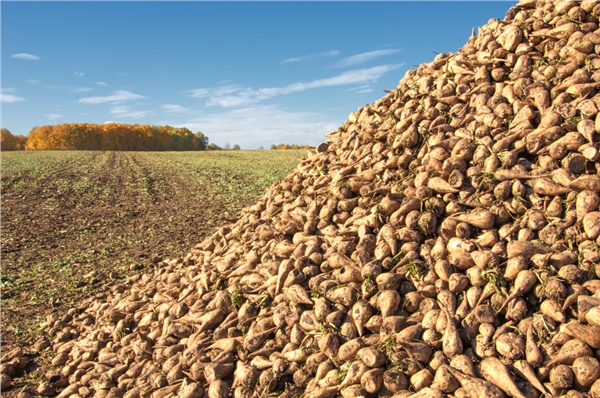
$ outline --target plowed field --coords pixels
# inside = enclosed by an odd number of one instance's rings
[[[229,151],[207,152],[74,152],[15,152],[2,154],[1,239],[2,270],[0,283],[2,288],[2,349],[35,340],[39,326],[49,312],[65,310],[90,296],[100,294],[113,284],[136,272],[141,272],[160,258],[178,258],[217,227],[235,219],[242,207],[252,204],[266,188],[293,168],[307,151]]]

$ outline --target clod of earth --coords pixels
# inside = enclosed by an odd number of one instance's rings
[[[81,396],[226,397],[301,396],[310,397],[535,397],[544,396],[600,397],[599,365],[600,249],[600,168],[598,146],[600,139],[600,55],[599,2],[590,0],[549,2],[524,0],[509,10],[504,21],[491,20],[455,54],[442,54],[406,74],[395,90],[357,111],[283,181],[271,187],[256,204],[244,210],[238,223],[222,228],[197,246],[181,261],[163,261],[156,270],[138,278],[130,289],[115,286],[112,300],[92,300],[69,311],[72,320],[47,319],[48,335],[57,360],[43,385],[45,393]]]

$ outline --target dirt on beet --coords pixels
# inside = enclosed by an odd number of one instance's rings
[[[225,152],[163,153],[117,152],[23,152],[2,154],[2,189],[1,204],[2,270],[0,283],[2,290],[2,350],[31,343],[39,336],[40,325],[49,313],[60,313],[88,298],[106,291],[108,287],[164,258],[176,258],[183,255],[217,227],[235,219],[241,208],[254,202],[268,186],[287,173],[307,151],[229,151]]]

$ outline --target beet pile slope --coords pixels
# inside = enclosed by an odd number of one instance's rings
[[[46,322],[49,340],[37,343],[55,351],[53,367],[38,392],[63,396],[246,397],[288,396],[321,397],[534,397],[539,396],[600,397],[600,279],[600,162],[600,94],[600,4],[595,1],[523,1],[508,11],[505,21],[491,20],[455,54],[443,54],[407,73],[393,92],[351,114],[348,120],[281,182],[270,188],[258,203],[244,210],[236,224],[218,230],[181,260],[161,262],[154,271],[114,288],[114,297],[96,299]]]

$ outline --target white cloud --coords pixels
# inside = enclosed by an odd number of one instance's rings
[[[244,89],[242,86],[236,85],[227,85],[211,89],[205,88],[194,89],[189,91],[189,96],[193,98],[202,98],[216,96],[218,97],[236,93]]]
[[[340,51],[336,50],[329,50],[331,51],[320,52],[307,55],[298,57],[289,58],[282,61],[280,62],[283,63],[293,63],[302,61],[308,59],[318,57],[326,56],[331,57],[340,55]]]
[[[363,94],[370,93],[374,91],[369,85],[361,85],[361,86],[349,88],[348,91],[350,91],[359,94]]]
[[[77,71],[75,71],[73,72],[74,76],[79,77],[81,77],[85,75],[85,73]]]
[[[107,83],[102,81],[98,81],[97,83],[96,81],[96,85],[101,86],[108,86],[108,84]]]
[[[24,98],[9,94],[0,93],[0,102],[3,103],[12,103],[24,101],[26,100]]]
[[[71,89],[70,92],[75,93],[81,93],[93,91],[93,88],[89,87],[75,87]]]
[[[164,104],[160,107],[170,113],[180,113],[184,112],[189,111],[189,108],[187,108],[181,105],[175,104]]]
[[[19,53],[11,55],[11,59],[12,58],[23,60],[39,60],[42,58],[40,57],[32,54],[24,53]]]
[[[271,144],[290,143],[316,145],[327,140],[324,134],[336,129],[343,120],[331,120],[329,116],[317,113],[305,112],[294,112],[283,110],[273,106],[257,106],[212,113],[184,123],[175,123],[166,121],[165,124],[188,128],[192,131],[201,131],[209,137],[210,141],[222,145],[227,142],[231,144],[238,144],[247,149],[256,148],[262,145],[268,148]]]
[[[52,120],[56,120],[62,118],[63,116],[62,114],[54,113],[49,113],[44,115],[47,119]]]
[[[78,86],[56,85],[45,85],[44,88],[55,90],[57,90],[70,93],[83,93],[93,91],[93,88],[89,87]]]
[[[128,108],[129,107],[123,106],[115,106],[110,109],[109,113],[115,115],[122,117],[136,119],[141,119],[145,117],[152,112],[150,111],[133,111]]]
[[[361,53],[348,57],[342,59],[332,66],[339,67],[346,67],[360,64],[365,63],[377,58],[388,55],[394,54],[399,52],[401,50],[395,49],[388,49],[384,50],[378,50],[367,52]]]
[[[36,85],[40,83],[40,81],[36,79],[27,79],[26,82],[32,85]]]
[[[86,97],[79,99],[79,103],[91,104],[112,103],[120,103],[120,102],[146,98],[147,97],[124,90],[115,90],[111,95],[105,96]]]
[[[207,98],[206,106],[234,107],[237,106],[245,106],[280,95],[284,95],[318,88],[358,84],[362,84],[375,82],[380,79],[383,75],[399,68],[404,64],[396,64],[394,65],[384,65],[367,68],[348,71],[332,77],[305,82],[294,83],[281,87],[255,89],[242,87],[237,85],[231,85],[219,87],[211,89],[206,88],[202,88],[189,91],[189,95],[194,98]]]

